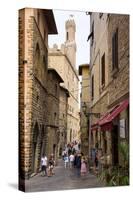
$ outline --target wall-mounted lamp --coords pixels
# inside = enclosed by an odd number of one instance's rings
[[[87,107],[86,102],[83,102],[82,107],[83,112],[85,115],[85,116],[89,118],[92,114],[93,115],[98,118],[100,118],[100,113],[93,113],[87,112]]]

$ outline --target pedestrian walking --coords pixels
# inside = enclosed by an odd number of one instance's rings
[[[69,157],[70,163],[70,169],[72,169],[74,165],[74,155],[72,153]]]
[[[69,164],[69,158],[67,154],[65,154],[64,158],[65,168],[68,168]]]
[[[79,153],[76,159],[76,173],[78,177],[80,177],[81,165],[81,154]]]
[[[76,168],[77,159],[78,155],[76,152],[74,155],[74,168]]]
[[[50,177],[55,173],[53,171],[55,162],[54,161],[52,154],[49,159],[49,171],[48,176]]]
[[[84,176],[87,172],[87,162],[84,156],[81,160],[81,175],[83,175]]]
[[[96,149],[95,156],[95,168],[97,171],[98,167],[98,151]]]
[[[46,155],[43,155],[41,159],[41,168],[42,176],[45,176],[43,175],[47,176],[47,159]]]
[[[62,160],[64,160],[64,156],[66,152],[65,149],[62,151]]]

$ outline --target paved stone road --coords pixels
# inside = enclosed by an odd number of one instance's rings
[[[93,175],[89,173],[86,176],[82,177],[77,177],[75,171],[75,169],[66,169],[65,170],[63,161],[59,160],[58,166],[56,166],[54,170],[55,173],[56,174],[51,177],[42,177],[41,174],[37,174],[39,175],[33,177],[29,180],[26,180],[26,192],[46,191],[64,190],[73,189],[94,188],[92,187],[102,187],[104,186],[103,183],[99,182],[99,180]]]

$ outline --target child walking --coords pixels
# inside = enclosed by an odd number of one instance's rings
[[[87,172],[87,165],[85,157],[83,157],[81,161],[81,175],[83,175],[84,176]]]

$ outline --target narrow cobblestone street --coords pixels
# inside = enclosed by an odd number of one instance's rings
[[[56,174],[51,177],[42,177],[41,174],[37,174],[39,175],[33,177],[29,180],[26,180],[26,192],[43,191],[50,191],[61,190],[80,189],[87,188],[100,187],[105,186],[92,174],[88,173],[86,176],[82,177],[77,177],[76,173],[76,169],[66,169],[64,168],[64,164],[62,160],[59,160],[58,165],[59,166],[56,166],[54,170],[55,173]]]

